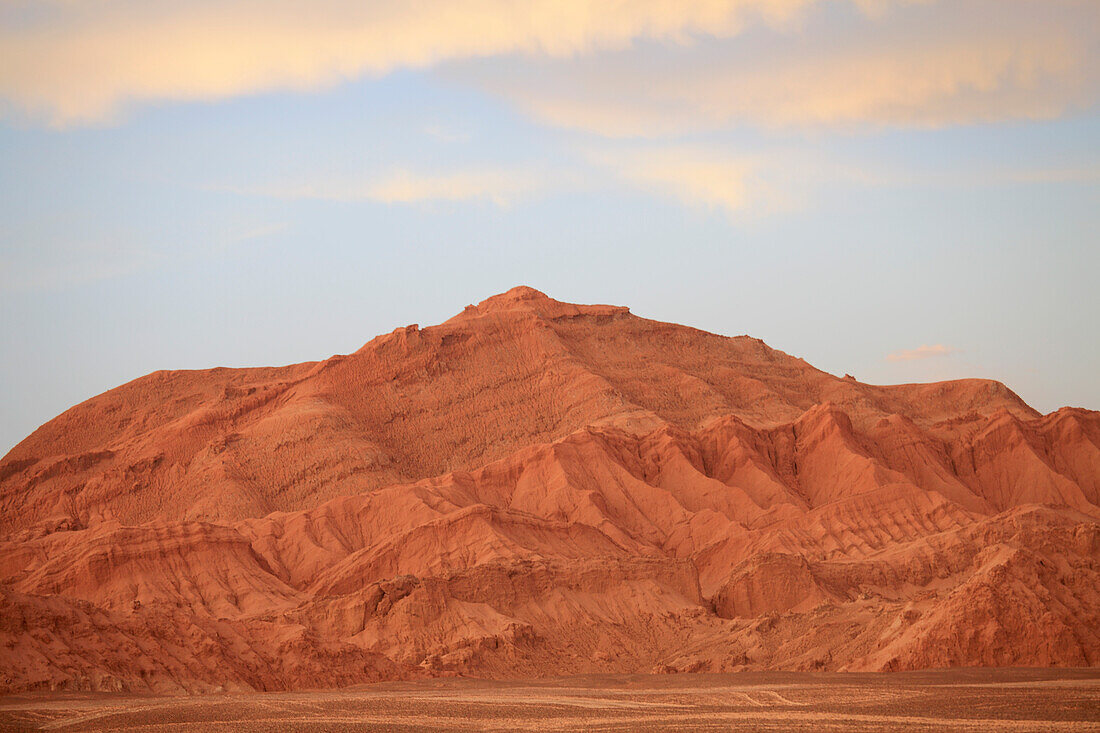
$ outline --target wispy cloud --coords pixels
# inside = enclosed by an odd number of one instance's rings
[[[930,128],[1014,119],[1049,119],[1086,106],[1100,97],[1100,65],[1093,47],[1100,39],[1071,27],[1073,15],[1066,15],[1063,27],[1049,22],[1031,26],[1022,15],[1018,24],[998,23],[987,27],[956,27],[946,11],[940,28],[884,22],[862,35],[834,38],[821,33],[808,37],[790,36],[749,48],[733,44],[704,53],[691,49],[633,51],[556,63],[528,62],[509,69],[481,64],[455,69],[454,74],[514,102],[532,116],[551,125],[588,131],[609,137],[668,136],[748,125],[760,128],[829,128],[845,130],[888,127]]]
[[[622,183],[661,196],[674,199],[692,207],[721,210],[731,217],[768,214],[792,208],[791,190],[778,188],[764,176],[768,164],[758,156],[737,155],[721,149],[702,146],[674,145],[590,154],[590,161],[610,171]]]
[[[401,68],[423,68],[468,59],[509,56],[503,75],[478,80],[549,123],[615,135],[657,135],[746,123],[770,126],[943,125],[986,120],[1048,118],[1095,100],[1098,78],[1096,0],[951,0],[849,0],[859,11],[842,32],[812,24],[815,9],[838,5],[827,0],[629,0],[612,3],[589,0],[425,0],[398,4],[381,0],[239,0],[151,3],[144,0],[101,0],[96,3],[45,1],[0,3],[0,111],[60,126],[109,121],[127,104],[147,100],[213,100],[271,90],[309,91]],[[784,30],[756,36],[757,44],[726,43],[721,54],[693,50],[762,28]],[[654,40],[671,51],[668,59],[643,43]],[[511,70],[523,58],[537,61],[525,72]]]
[[[949,356],[958,352],[959,350],[952,347],[941,344],[934,345],[923,345],[915,349],[897,351],[889,354],[885,357],[887,361],[894,362],[900,362],[920,360]]]
[[[363,197],[386,203],[412,203],[426,201],[454,201],[474,199],[485,199],[499,206],[506,206],[518,197],[528,193],[537,187],[537,182],[529,176],[511,171],[495,171],[489,170],[437,175],[420,175],[404,171],[397,171],[367,185],[361,192]]]
[[[716,143],[680,144],[651,142],[589,148],[585,158],[594,167],[585,182],[614,188],[624,186],[677,201],[692,208],[723,211],[733,221],[804,210],[820,198],[824,191],[841,187],[896,189],[927,187],[973,189],[1009,184],[1030,185],[1100,183],[1100,168],[1087,165],[1060,167],[1007,167],[968,162],[915,169],[867,159],[856,161],[805,144],[758,147],[750,151],[743,146]],[[612,174],[610,179],[600,179],[600,171]]]
[[[550,190],[558,179],[551,173],[535,174],[531,172],[505,169],[481,169],[446,172],[416,172],[404,169],[393,170],[361,178],[319,176],[311,180],[268,183],[252,186],[218,186],[213,188],[241,194],[265,196],[290,200],[314,199],[340,202],[371,201],[388,204],[410,204],[431,202],[483,200],[502,207],[540,191]]]
[[[427,67],[444,60],[521,53],[563,58],[600,49],[622,49],[641,38],[681,43],[694,36],[731,37],[753,20],[773,25],[787,24],[821,0],[634,0],[612,3],[583,0],[431,0],[397,3],[375,0],[249,0],[154,2],[143,0],[105,0],[93,3],[62,2],[12,3],[0,9],[0,96],[25,113],[62,125],[109,119],[131,100],[209,100],[274,89],[309,90],[403,67]],[[870,9],[876,3],[855,3]]]

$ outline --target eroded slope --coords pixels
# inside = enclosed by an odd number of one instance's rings
[[[755,668],[880,670],[963,665],[1094,665],[1100,662],[1100,414],[1069,408],[1041,417],[1001,384],[978,380],[884,388],[833,377],[747,337],[727,338],[635,317],[621,307],[569,305],[520,287],[472,307],[439,327],[398,329],[349,356],[276,369],[156,373],[83,403],[39,429],[0,462],[1,687],[157,690],[292,689],[441,674],[506,677],[615,671],[716,671]]]

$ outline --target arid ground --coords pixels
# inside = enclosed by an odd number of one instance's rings
[[[655,675],[602,675],[522,682],[447,679],[379,684],[344,690],[167,697],[102,694],[16,695],[0,699],[0,730],[167,730],[330,731],[359,730],[396,731],[433,730],[640,731],[702,730],[1019,731],[1100,731],[1100,670],[971,669],[888,674],[770,673]]]

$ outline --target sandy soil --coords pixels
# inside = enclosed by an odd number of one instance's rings
[[[630,675],[590,676],[526,682],[494,682],[464,679],[379,684],[346,690],[169,697],[141,697],[105,694],[26,694],[0,698],[0,730],[287,731],[535,730],[552,731],[792,730],[797,731],[1100,731],[1100,670],[1048,670],[994,669],[883,674],[773,673],[650,676]]]

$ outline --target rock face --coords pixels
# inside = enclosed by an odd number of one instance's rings
[[[402,327],[347,356],[280,368],[154,373],[80,404],[38,429],[0,461],[0,691],[46,688],[187,691],[321,687],[440,674],[510,677],[602,672],[780,669],[893,670],[966,665],[1100,665],[1100,413],[1067,408],[1042,417],[997,381],[968,380],[922,385],[873,386],[831,376],[749,337],[729,338],[633,316],[623,307],[566,305],[522,286],[484,301],[437,327]]]

